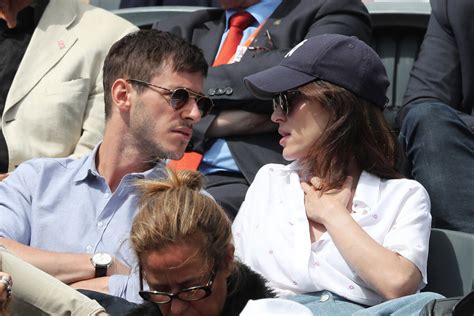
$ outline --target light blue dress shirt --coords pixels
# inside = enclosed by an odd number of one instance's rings
[[[223,171],[230,172],[240,172],[240,170],[233,158],[227,143],[223,138],[218,138],[206,152],[203,157],[203,160],[199,168],[202,173],[207,174]],[[280,4],[282,0],[263,0],[246,9],[256,20],[251,26],[244,30],[242,39],[240,43],[242,46],[246,41],[260,25],[266,21]],[[226,28],[221,40],[219,51],[220,50],[229,30],[229,19],[237,10],[226,10]]]
[[[111,192],[105,179],[96,170],[95,159],[99,144],[92,153],[80,159],[34,159],[23,163],[4,181],[0,183],[0,236],[17,241],[23,244],[50,251],[94,254],[98,252],[107,252],[131,267],[133,272],[130,276],[120,275],[110,277],[109,286],[112,295],[120,296],[137,303],[142,301],[138,295],[139,285],[137,270],[137,260],[129,242],[129,235],[133,219],[137,212],[137,196],[132,184],[138,179],[146,178],[150,179],[166,177],[163,164],[159,164],[152,169],[142,173],[127,174],[120,183],[115,192]]]

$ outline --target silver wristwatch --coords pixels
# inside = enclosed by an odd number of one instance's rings
[[[106,253],[96,253],[90,258],[91,262],[95,269],[95,277],[102,277],[107,275],[107,270],[112,264],[112,257],[110,254]]]

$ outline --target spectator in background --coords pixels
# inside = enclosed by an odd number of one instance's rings
[[[160,21],[153,27],[177,34],[201,48],[208,62],[213,65],[204,84],[205,90],[208,94],[213,96],[215,107],[213,113],[196,125],[192,141],[192,149],[204,155],[201,164],[199,158],[191,162],[206,175],[207,184],[206,189],[221,205],[232,219],[236,215],[248,188],[259,168],[266,163],[275,162],[284,163],[278,141],[277,126],[270,121],[271,103],[258,100],[247,91],[243,84],[242,77],[276,65],[293,46],[305,38],[326,33],[337,33],[356,36],[365,41],[369,41],[371,30],[370,18],[367,10],[360,0],[303,0],[299,1],[285,0],[221,0],[221,9],[205,10],[192,13],[183,18],[178,17]],[[286,78],[273,78],[273,80],[283,80]],[[189,168],[184,159],[184,168]],[[183,168],[180,161],[177,168]]]
[[[206,6],[210,7],[218,5],[218,0],[120,0],[120,8],[138,7],[153,6],[175,5],[196,6]]]
[[[0,142],[0,176],[15,169],[22,161],[38,157],[78,157],[90,151],[102,137],[104,126],[104,98],[101,67],[108,50],[113,43],[124,35],[138,28],[109,12],[83,4],[76,0],[69,1],[57,0],[0,0],[0,111],[1,119]]]
[[[405,160],[402,169],[406,176],[411,177],[423,184],[430,195],[432,205],[433,227],[455,230],[474,233],[474,41],[474,29],[472,19],[474,15],[474,2],[469,0],[450,1],[444,0],[431,0],[432,11],[427,31],[418,57],[413,67],[404,100],[405,105],[398,114],[398,123],[401,125],[399,139],[405,154]]]
[[[138,296],[138,277],[130,277],[129,271],[135,272],[136,259],[128,241],[131,224],[137,210],[135,190],[133,183],[137,178],[159,178],[163,176],[163,158],[181,158],[191,136],[193,127],[209,109],[212,102],[201,94],[204,79],[208,66],[200,50],[174,35],[164,32],[146,30],[129,34],[114,44],[106,57],[103,70],[104,80],[106,126],[103,141],[97,145],[91,153],[80,159],[63,158],[35,159],[21,164],[7,179],[0,183],[0,241],[14,254],[73,287],[96,290],[135,301],[141,300]]]
[[[271,287],[281,296],[287,296],[305,305],[318,315],[417,315],[426,303],[441,296],[434,293],[416,293],[426,285],[428,249],[431,219],[429,197],[423,187],[415,180],[401,179],[396,169],[397,157],[397,143],[383,114],[389,82],[382,61],[369,46],[356,38],[332,34],[327,34],[308,39],[296,46],[279,65],[245,78],[246,85],[256,96],[265,99],[273,99],[274,107],[272,118],[278,124],[284,158],[293,162],[289,165],[269,164],[260,169],[233,224],[233,232],[237,257],[268,280]]]

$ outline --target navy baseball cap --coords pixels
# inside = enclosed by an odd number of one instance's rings
[[[383,109],[387,102],[386,93],[389,83],[385,68],[376,52],[366,44],[355,37],[351,37],[335,34],[327,34],[309,38],[301,42],[285,55],[279,65],[244,78],[245,86],[259,99],[270,99],[279,93],[296,88],[316,80],[323,80],[344,88],[362,98]]]

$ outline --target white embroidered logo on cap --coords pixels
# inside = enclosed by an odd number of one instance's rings
[[[288,58],[289,57],[300,47],[308,40],[306,39],[304,40],[298,44],[287,53],[284,57],[284,58]]]

